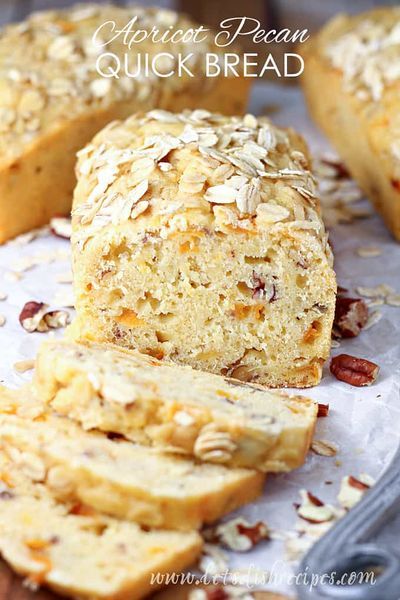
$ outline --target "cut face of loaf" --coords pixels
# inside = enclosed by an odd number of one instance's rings
[[[204,523],[210,523],[240,506],[257,498],[262,492],[265,476],[259,472],[243,469],[228,469],[221,465],[196,463],[184,458],[165,455],[154,449],[129,442],[112,439],[101,433],[87,433],[68,419],[40,413],[40,407],[36,420],[32,420],[31,398],[26,398],[26,392],[3,392],[2,410],[8,412],[13,405],[18,415],[0,414],[0,439],[3,447],[11,453],[13,460],[23,468],[26,463],[36,465],[40,477],[58,498],[77,501],[113,516],[135,521],[146,526],[188,530],[198,528]]]
[[[80,154],[73,215],[73,249],[77,320],[70,333],[76,338],[112,343],[207,371],[265,385],[302,387],[314,385],[320,381],[322,366],[329,353],[336,287],[328,244],[302,140],[292,132],[278,129],[267,120],[251,116],[228,118],[202,111],[173,114],[163,111],[154,111],[105,128]]]
[[[152,573],[174,573],[190,566],[199,554],[203,543],[197,532],[188,532],[144,530],[137,524],[110,518],[75,504],[57,502],[41,483],[37,482],[35,470],[17,468],[13,458],[0,449],[0,553],[3,559],[18,573],[28,577],[30,584],[47,586],[60,593],[76,598],[84,598],[88,600],[125,599],[133,600],[143,597],[158,586],[150,582]]]
[[[159,447],[164,450],[192,455],[200,460],[224,464],[233,467],[248,467],[266,471],[287,471],[303,464],[311,439],[317,415],[317,404],[307,398],[288,395],[220,376],[206,373],[152,358],[134,351],[127,351],[114,346],[69,343],[65,341],[49,341],[42,344],[37,357],[34,381],[38,397],[57,413],[77,420],[86,429],[97,429],[121,434],[134,441]]]
[[[316,35],[301,48],[305,61],[305,67],[302,82],[310,113],[336,148],[352,175],[375,206],[396,238],[400,240],[400,59],[399,29],[400,8],[394,6],[374,10],[355,16],[341,15],[330,22]]]
[[[70,213],[75,182],[75,153],[88,142],[94,134],[112,120],[126,117],[136,111],[159,107],[174,110],[197,107],[224,111],[229,114],[242,113],[246,105],[250,80],[242,77],[223,77],[207,78],[205,74],[205,53],[217,51],[213,41],[214,35],[209,32],[205,41],[196,43],[156,43],[146,40],[129,48],[115,32],[137,17],[132,29],[143,29],[150,32],[154,26],[163,34],[171,27],[170,34],[179,29],[185,31],[198,26],[188,19],[169,10],[138,7],[99,6],[93,4],[76,6],[65,10],[53,10],[34,14],[22,24],[12,24],[3,29],[0,39],[0,243],[24,231],[44,224],[54,215]],[[162,76],[177,67],[176,60],[164,57],[164,65],[158,59],[157,68],[161,76],[129,77],[124,73],[124,61],[129,59],[129,73],[136,74],[138,60],[149,54],[149,63],[159,53],[169,53],[174,56],[194,54],[189,67],[194,76],[187,74]],[[105,73],[119,61],[122,67],[118,77],[104,77],[95,69],[98,59],[100,72]],[[114,60],[99,58],[104,53],[115,54]],[[94,44],[92,40],[94,33],[101,27]],[[104,25],[115,21],[115,27]]]

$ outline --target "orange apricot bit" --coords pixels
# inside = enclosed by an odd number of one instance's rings
[[[264,313],[265,308],[263,304],[250,305],[246,305],[238,303],[239,304],[235,304],[233,311],[233,316],[237,319],[241,320],[249,316],[252,311],[256,319],[259,320],[261,319]]]
[[[29,581],[35,584],[40,585],[45,579],[48,573],[51,571],[53,567],[51,559],[47,556],[43,554],[36,551],[31,551],[31,559],[42,565],[42,570],[37,573],[31,573],[28,577]]]
[[[303,342],[308,344],[313,342],[318,338],[320,334],[322,329],[322,324],[318,321],[313,321],[310,326],[307,330],[303,337]]]
[[[241,320],[248,316],[249,313],[251,309],[251,307],[247,305],[241,304],[235,304],[233,311],[233,316],[237,319]]]
[[[142,319],[138,318],[137,313],[130,309],[123,309],[122,314],[116,317],[116,321],[120,324],[124,326],[132,328],[139,327],[146,325],[146,322]]]
[[[254,306],[253,309],[255,313],[255,318],[259,321],[262,317],[264,313],[265,308],[263,304],[258,304]]]
[[[77,503],[69,510],[69,514],[81,516],[93,516],[97,515],[97,513],[93,508],[83,504],[79,503]]]
[[[10,474],[6,472],[4,472],[0,474],[0,479],[7,487],[11,488],[15,487],[12,478]]]
[[[38,538],[34,538],[26,540],[25,541],[25,545],[32,550],[42,550],[48,546],[49,545],[49,541],[44,539]]]
[[[147,348],[143,351],[146,355],[151,356],[151,357],[160,361],[164,358],[164,351],[160,348]],[[159,366],[161,365],[157,362],[151,362],[152,366]]]
[[[392,187],[397,191],[399,191],[400,193],[400,180],[398,179],[392,179],[391,182]]]

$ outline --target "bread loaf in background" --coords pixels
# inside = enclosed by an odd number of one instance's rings
[[[75,153],[86,144],[94,134],[112,120],[126,117],[136,111],[159,107],[178,111],[184,108],[206,108],[239,115],[245,109],[250,80],[239,77],[205,77],[205,52],[218,52],[210,32],[206,41],[197,43],[156,43],[146,40],[127,49],[121,35],[106,46],[92,44],[92,36],[99,26],[108,21],[115,21],[117,28],[123,28],[134,16],[139,17],[134,28],[150,30],[153,26],[164,32],[171,26],[173,31],[197,26],[193,22],[169,10],[89,4],[65,9],[35,13],[23,23],[8,25],[1,32],[0,41],[0,243],[20,233],[47,223],[53,215],[69,214],[75,182]],[[184,72],[168,77],[151,75],[134,78],[126,76],[123,69],[118,78],[103,77],[96,70],[97,57],[104,52],[116,54],[124,66],[124,53],[129,59],[129,73],[135,73],[138,54],[152,57],[161,52],[194,56],[188,64],[194,77]],[[168,73],[177,63],[165,56],[164,63],[157,62],[158,72]],[[115,35],[110,27],[103,27],[96,39],[105,42]],[[116,64],[110,57],[110,65],[101,60],[101,72]]]
[[[339,153],[352,175],[372,202],[395,237],[400,240],[400,35],[400,7],[386,7],[354,16],[340,15],[332,20],[317,34],[300,48],[305,61],[302,83],[311,115],[326,134]]]

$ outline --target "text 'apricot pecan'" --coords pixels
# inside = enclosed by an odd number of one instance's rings
[[[346,354],[340,354],[332,359],[330,366],[330,371],[337,379],[358,387],[370,385],[376,380],[379,372],[379,366],[372,362],[366,359],[354,357]]]

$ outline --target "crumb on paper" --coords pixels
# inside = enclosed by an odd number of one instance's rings
[[[27,371],[31,370],[34,368],[35,362],[33,359],[29,359],[25,360],[17,361],[14,365],[14,369],[19,373],[23,373]]]

